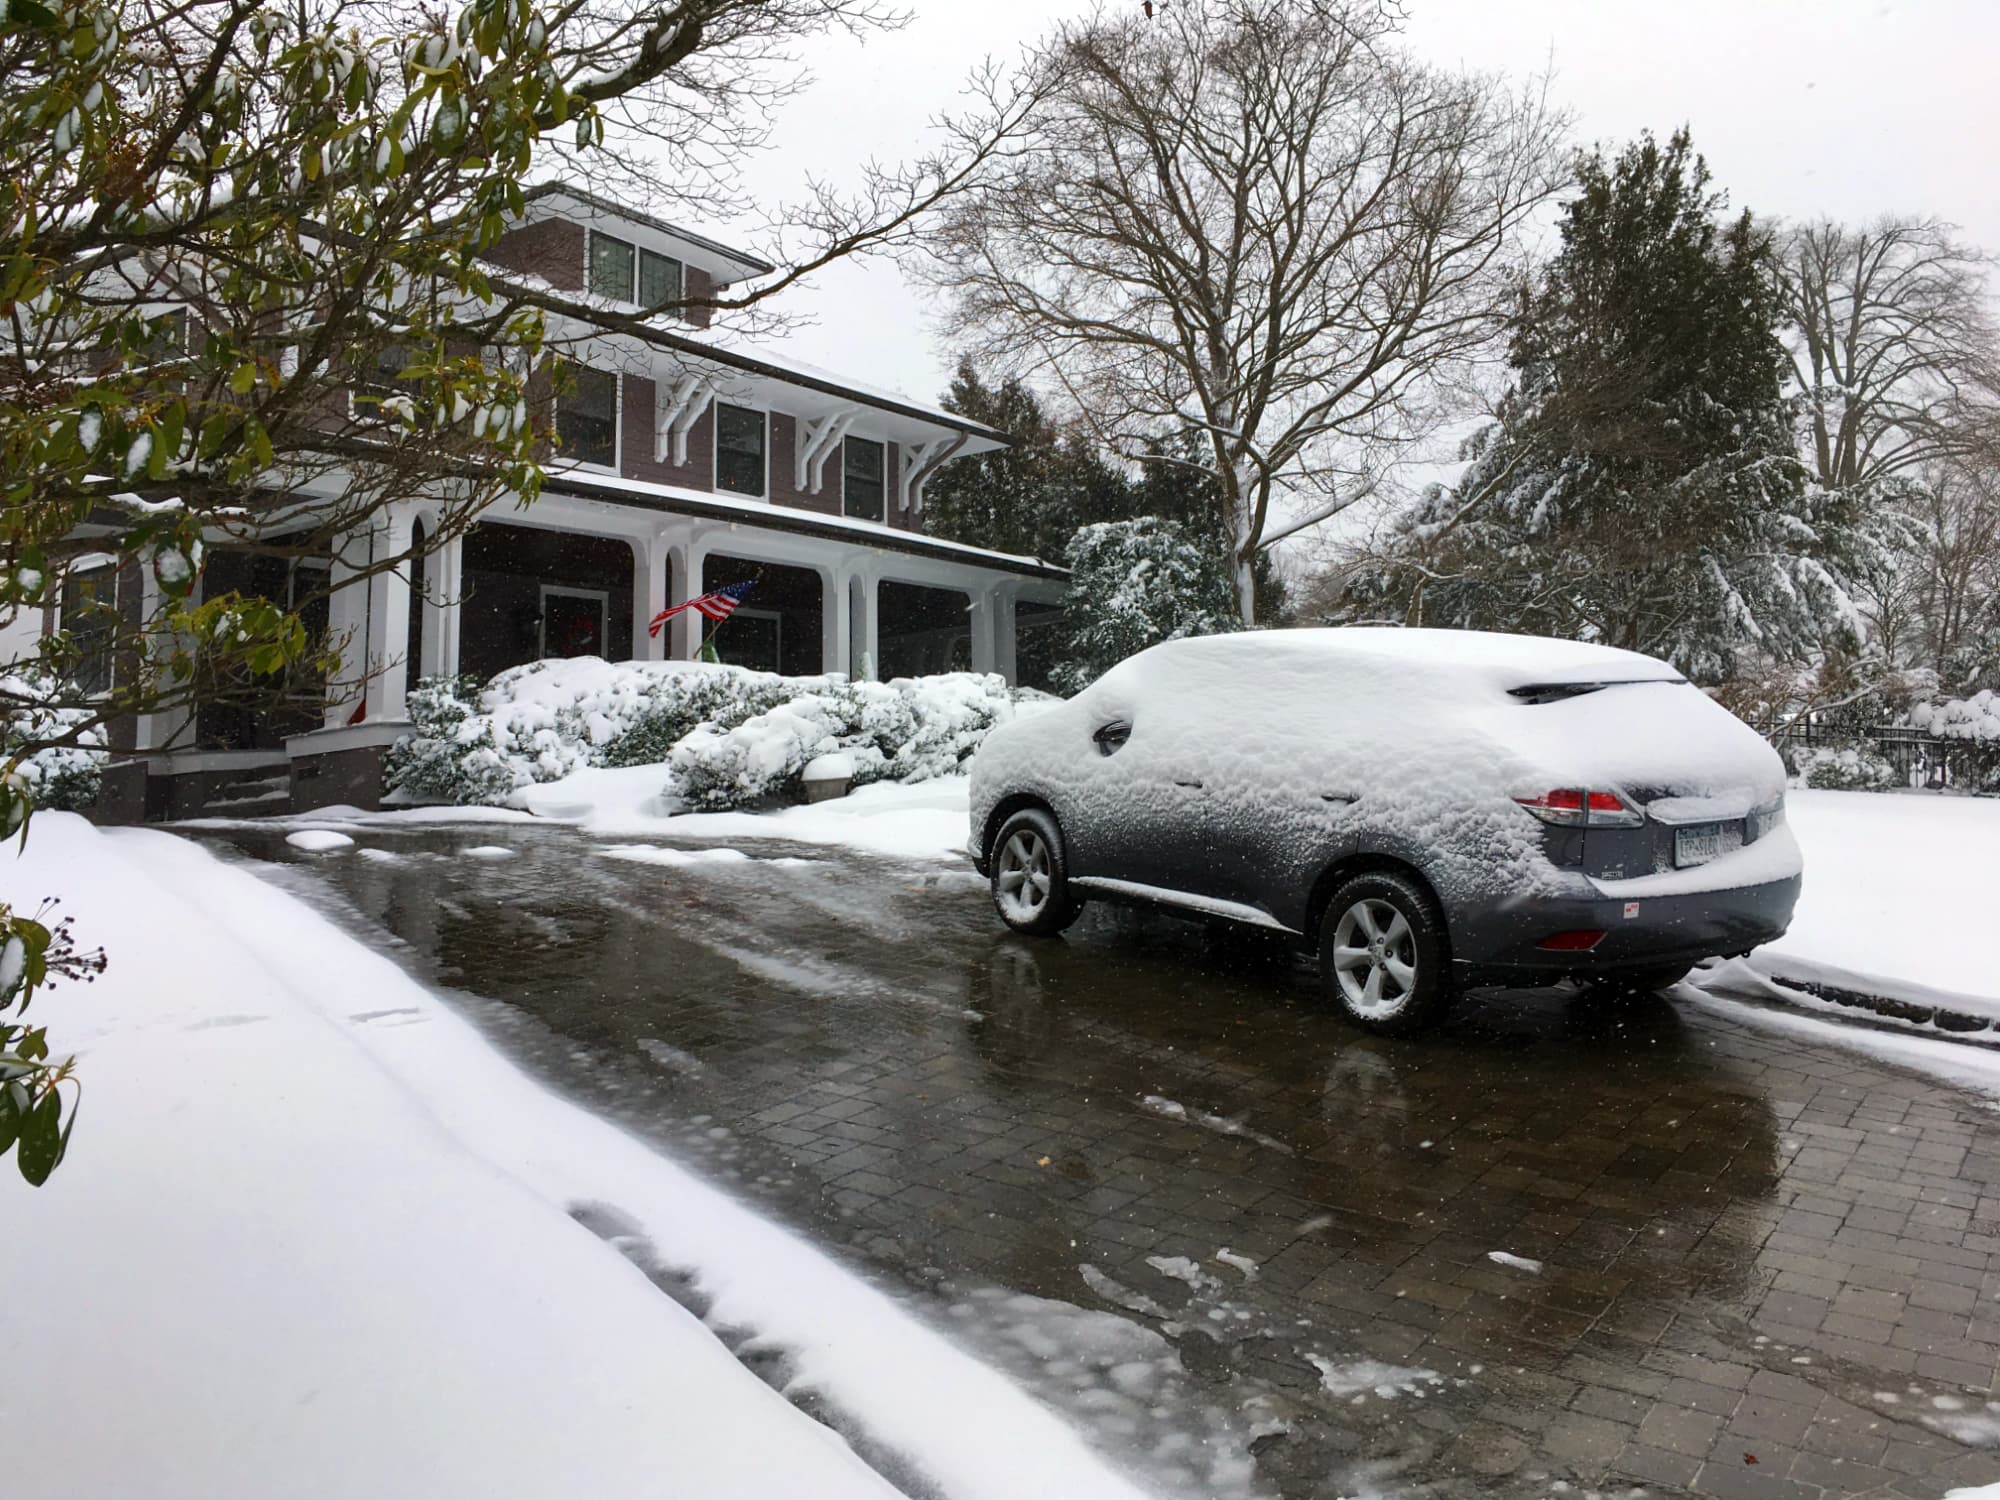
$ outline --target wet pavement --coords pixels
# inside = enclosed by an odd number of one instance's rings
[[[1392,1043],[1348,1030],[1282,953],[1164,919],[1095,907],[1063,941],[1005,934],[971,871],[899,865],[836,852],[737,844],[750,858],[599,845],[566,830],[490,824],[441,830],[371,829],[343,856],[302,857],[271,830],[204,832],[395,956],[450,993],[531,1073],[752,1196],[1069,1413],[1120,1466],[1163,1494],[1514,1496],[1691,1492],[1750,1500],[1869,1492],[1932,1500],[1956,1486],[2000,1481],[2000,1118],[1979,1098],[1664,999],[1609,1004],[1566,992],[1475,995],[1433,1037]]]

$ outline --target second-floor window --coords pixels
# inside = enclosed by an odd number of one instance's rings
[[[589,234],[589,289],[594,295],[647,308],[678,300],[682,294],[684,268],[680,261],[594,230]]]
[[[885,445],[877,441],[848,436],[843,443],[843,512],[847,516],[879,522],[885,519],[886,485]]]
[[[716,409],[716,489],[758,497],[766,495],[766,415],[758,410],[718,403]]]
[[[564,458],[607,467],[617,466],[617,418],[618,384],[615,373],[572,364],[561,384],[566,387],[558,397],[556,412],[561,454]]]

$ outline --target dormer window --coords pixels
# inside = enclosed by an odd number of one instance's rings
[[[594,295],[648,309],[679,301],[682,296],[684,269],[680,261],[607,234],[591,231],[589,235],[589,289]]]
[[[879,522],[885,518],[886,484],[885,445],[878,441],[848,436],[843,443],[843,513],[849,517]]]

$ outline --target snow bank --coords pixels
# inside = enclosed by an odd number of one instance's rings
[[[1990,923],[2000,889],[2000,799],[1829,791],[1792,791],[1787,799],[1787,822],[1803,851],[1807,873],[1790,929],[1782,939],[1754,951],[1742,963],[1766,979],[1794,979],[2000,1018],[2000,966],[1995,962]],[[1701,979],[1712,990],[1738,988],[1735,976],[1723,969]]]
[[[807,765],[834,755],[844,757],[856,785],[882,780],[915,781],[956,773],[992,729],[1044,695],[1010,690],[996,674],[958,673],[884,683],[850,681],[840,674],[795,679],[704,663],[607,663],[594,657],[532,663],[500,674],[476,694],[452,682],[431,680],[409,697],[415,732],[392,749],[386,771],[393,794],[456,803],[504,803],[531,786],[559,781],[589,769],[665,764],[667,792],[689,808],[717,810],[797,797]]]
[[[1134,1496],[1057,1417],[801,1241],[611,1126],[529,1084],[438,998],[287,895],[192,845],[153,830],[95,831],[74,816],[45,815],[23,855],[0,855],[8,897],[59,891],[88,939],[109,945],[113,967],[82,1004],[55,1002],[53,1039],[80,1052],[91,1101],[64,1165],[45,1190],[9,1196],[8,1274],[37,1295],[13,1300],[0,1326],[0,1360],[36,1376],[7,1383],[7,1428],[36,1436],[15,1448],[7,1471],[25,1492],[311,1500],[367,1494],[465,1497],[652,1493],[664,1483],[691,1496],[895,1496],[838,1438],[780,1399],[612,1246],[570,1217],[580,1204],[691,1277],[714,1325],[752,1333],[787,1373],[787,1390],[827,1410],[944,1497]]]
[[[858,789],[844,798],[762,812],[677,813],[678,804],[663,794],[657,767],[584,771],[562,781],[524,789],[518,796],[527,809],[540,817],[572,823],[594,835],[622,838],[641,836],[711,840],[766,839],[845,848],[868,854],[920,861],[964,862],[968,782],[961,774],[908,784],[879,783]]]

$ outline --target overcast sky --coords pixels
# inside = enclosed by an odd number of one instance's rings
[[[1978,243],[2000,250],[2000,94],[1991,75],[2000,55],[2000,3],[1990,0],[1654,0],[1407,0],[1407,45],[1432,62],[1524,76],[1553,65],[1557,99],[1575,115],[1578,140],[1621,143],[1647,127],[1662,135],[1684,122],[1734,204],[1768,216],[1858,219],[1885,212],[1934,214],[1957,223]],[[862,159],[894,161],[911,155],[931,117],[952,107],[966,72],[985,54],[1008,58],[1056,17],[1083,13],[1082,0],[903,0],[915,17],[905,30],[860,44],[830,40],[811,49],[817,83],[788,107],[771,151],[754,167],[754,187],[766,201],[794,195],[808,171],[840,180]],[[952,360],[936,338],[925,302],[886,261],[829,272],[789,303],[817,320],[789,337],[798,356],[863,381],[927,398],[942,390]]]

